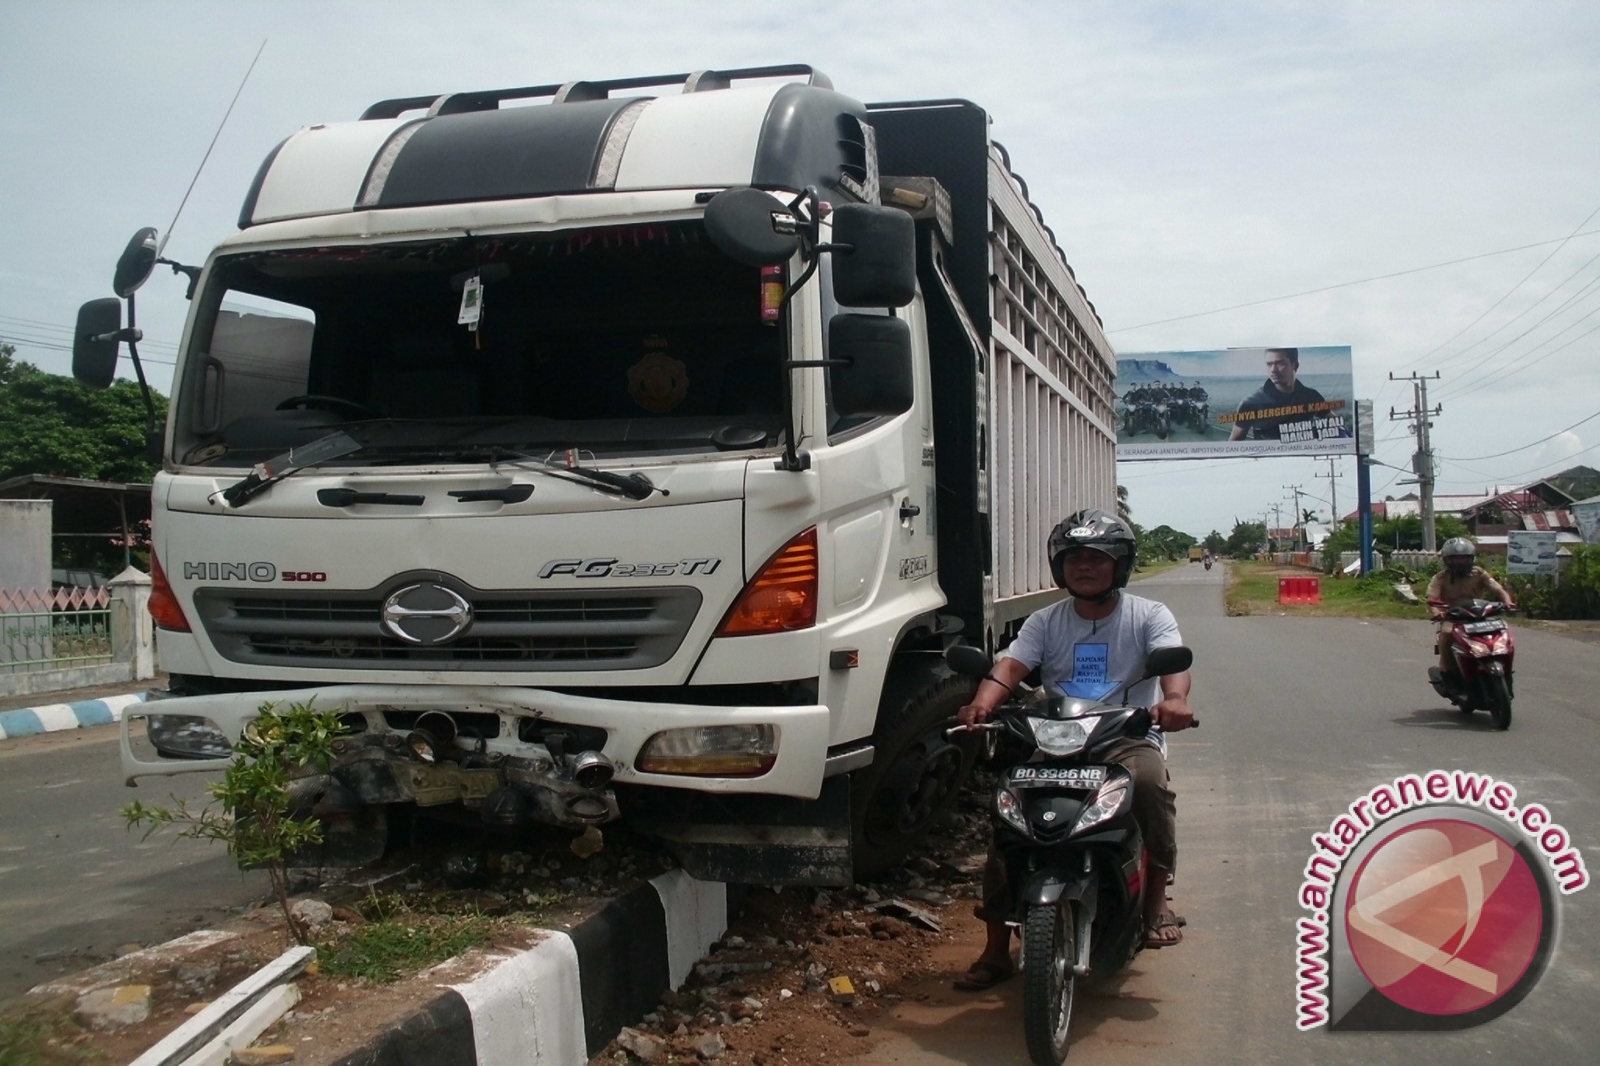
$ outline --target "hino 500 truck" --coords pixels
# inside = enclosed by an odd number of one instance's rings
[[[1043,553],[1048,530],[1074,508],[1114,505],[1113,355],[1096,314],[978,106],[959,100],[860,104],[811,67],[792,65],[385,99],[352,122],[311,125],[272,149],[244,198],[236,231],[189,273],[191,298],[153,490],[152,610],[169,687],[141,707],[151,748],[127,719],[121,758],[126,779],[219,768],[262,705],[310,704],[345,716],[337,760],[296,786],[297,803],[328,827],[328,861],[366,862],[380,854],[398,808],[448,806],[495,824],[603,825],[620,818],[663,841],[695,876],[767,883],[839,883],[880,873],[905,857],[947,810],[976,753],[942,731],[972,688],[942,665],[951,642],[999,648],[1028,614],[1057,598]],[[133,293],[156,265],[155,230],[140,231],[119,264],[112,296],[81,310],[74,373],[92,385],[111,381],[121,342],[135,341]]]

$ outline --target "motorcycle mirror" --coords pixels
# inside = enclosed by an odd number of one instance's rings
[[[968,644],[954,644],[945,651],[945,659],[948,666],[957,673],[968,676],[983,677],[989,673],[993,664],[989,656],[979,649]]]
[[[1189,669],[1193,661],[1193,654],[1190,648],[1181,645],[1155,649],[1148,657],[1141,680],[1183,672]]]

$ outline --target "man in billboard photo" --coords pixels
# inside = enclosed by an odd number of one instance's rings
[[[1326,402],[1323,394],[1299,382],[1299,348],[1270,348],[1265,350],[1268,378],[1261,388],[1240,402],[1238,416],[1230,435],[1229,440],[1283,440],[1282,427],[1287,423],[1309,422],[1325,412],[1293,409]],[[1262,412],[1262,416],[1255,418],[1246,417],[1252,412]]]

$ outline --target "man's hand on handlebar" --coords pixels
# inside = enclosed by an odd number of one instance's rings
[[[1164,699],[1150,708],[1151,723],[1168,733],[1198,726],[1198,721],[1188,703],[1186,696],[1178,696]]]
[[[962,726],[967,727],[987,722],[994,712],[994,708],[974,702],[962,706],[957,712],[956,716]]]

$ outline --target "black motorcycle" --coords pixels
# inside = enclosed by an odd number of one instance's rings
[[[994,795],[992,810],[996,845],[1006,868],[1011,899],[1008,924],[1021,929],[1024,961],[1023,1012],[1026,1041],[1031,1059],[1041,1066],[1057,1066],[1066,1059],[1076,979],[1105,979],[1125,968],[1143,946],[1145,893],[1165,891],[1165,886],[1147,884],[1148,859],[1132,809],[1132,781],[1124,767],[1106,762],[1105,753],[1117,740],[1145,737],[1152,723],[1148,709],[1051,694],[1042,689],[1023,693],[1002,705],[990,722],[949,731],[984,730],[992,741],[991,758],[1008,767]],[[1186,646],[1152,651],[1140,680],[1188,670],[1194,656]],[[947,651],[946,662],[958,673],[980,677],[992,670],[991,660],[976,648],[958,644]]]

